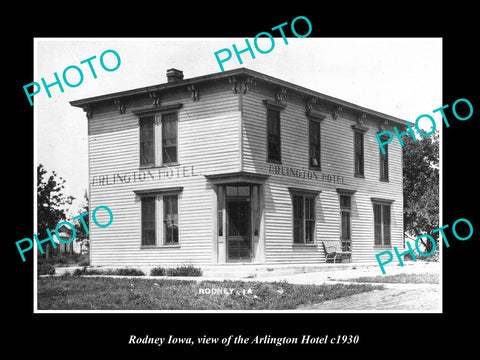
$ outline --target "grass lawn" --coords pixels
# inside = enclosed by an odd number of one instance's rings
[[[354,278],[345,280],[345,281],[358,282],[362,283],[366,282],[371,283],[409,283],[418,284],[422,283],[431,284],[439,284],[439,273],[422,273],[420,274],[399,274],[383,276],[382,275],[378,276],[364,277]]]
[[[200,282],[180,280],[127,278],[61,276],[59,277],[42,277],[38,279],[38,310],[45,310],[279,310],[294,309],[301,304],[319,303],[324,301],[382,288],[381,286],[366,284],[304,285],[295,285],[284,282],[269,283],[265,282],[221,281],[204,281]],[[211,294],[213,289],[221,290],[220,294]]]

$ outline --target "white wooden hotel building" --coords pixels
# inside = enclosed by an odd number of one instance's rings
[[[102,205],[110,207],[114,217],[108,228],[90,227],[90,253],[92,266],[168,266],[184,264],[203,265],[237,263],[271,264],[321,264],[327,260],[326,246],[334,244],[351,252],[351,257],[342,261],[375,262],[375,254],[393,247],[403,248],[402,150],[398,142],[391,142],[383,156],[375,137],[378,132],[406,125],[403,120],[343,101],[246,68],[238,69],[187,79],[175,68],[167,71],[168,82],[158,85],[75,101],[70,104],[84,109],[88,118],[90,210]],[[98,222],[103,221],[98,211]]]

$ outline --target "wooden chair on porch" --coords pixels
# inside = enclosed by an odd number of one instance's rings
[[[333,260],[334,263],[336,263],[337,258],[341,260],[345,257],[349,258],[349,259],[351,263],[351,250],[349,246],[341,246],[341,242],[339,241],[323,241],[323,244],[325,252],[325,262],[329,262],[329,260]]]

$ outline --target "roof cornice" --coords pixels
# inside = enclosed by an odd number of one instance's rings
[[[70,103],[72,106],[84,108],[84,109],[93,104],[112,100],[116,101],[121,98],[144,94],[157,94],[161,91],[183,87],[193,89],[193,85],[227,79],[234,77],[251,77],[257,83],[261,82],[278,87],[286,88],[289,93],[295,93],[300,96],[308,98],[314,98],[321,101],[337,105],[337,108],[348,109],[364,117],[366,115],[391,121],[398,124],[405,125],[406,121],[396,117],[373,110],[327,95],[268,75],[243,67],[226,71],[196,77],[173,82],[139,88],[103,95],[72,101]]]

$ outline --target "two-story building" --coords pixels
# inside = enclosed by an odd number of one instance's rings
[[[351,262],[374,262],[376,253],[394,247],[403,248],[402,150],[398,142],[390,142],[386,155],[382,154],[375,137],[376,133],[405,125],[405,121],[245,68],[187,79],[176,69],[167,70],[167,83],[70,102],[74,106],[83,108],[88,118],[90,209],[103,205],[110,208],[115,218],[108,228],[90,227],[91,266],[167,266],[183,264],[205,265],[235,263],[278,264],[320,264],[326,261],[326,245],[336,243],[351,251]],[[99,211],[95,217],[102,222]]]

